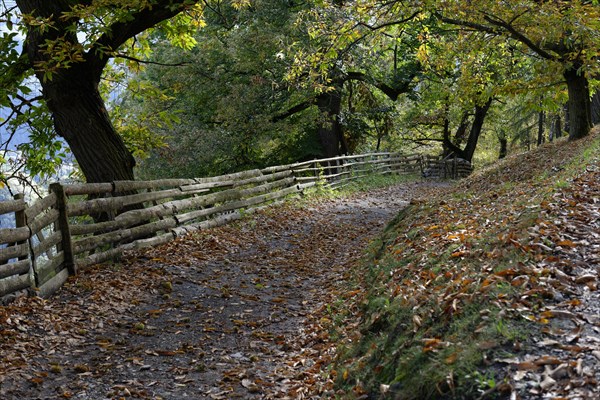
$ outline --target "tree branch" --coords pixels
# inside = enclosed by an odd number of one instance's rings
[[[498,26],[504,29],[516,40],[524,44],[533,51],[542,57],[548,60],[557,60],[557,57],[554,56],[546,51],[536,44],[530,39],[520,32],[516,30],[516,28],[509,23],[497,18],[495,18],[489,15],[484,15],[484,19],[493,25]]]
[[[446,17],[439,13],[433,14],[443,22],[452,25],[471,28],[481,32],[489,33],[495,35],[499,35],[500,33],[497,29],[481,24],[469,21],[456,19],[452,18]]]
[[[385,83],[378,80],[372,78],[361,72],[350,72],[345,75],[346,80],[355,80],[365,82],[370,84],[374,86],[380,90],[393,101],[396,101],[400,94],[410,91],[410,86],[412,79],[416,76],[416,72],[411,73],[408,78],[404,80],[400,86],[391,86]]]
[[[16,62],[13,62],[7,65],[7,67],[2,70],[0,76],[0,88],[4,89],[12,87],[16,84],[14,83],[19,83],[25,78],[27,71],[31,69],[31,65],[28,57],[23,48],[22,52]]]
[[[21,101],[21,103],[18,107],[20,108],[24,106],[25,105],[30,105],[35,102],[43,100],[43,96],[41,95],[36,96],[30,99],[28,99],[18,94],[14,94],[14,97]]]
[[[359,22],[358,25],[363,26],[373,31],[379,30],[390,26],[393,26],[401,24],[408,22],[412,20],[420,14],[420,10],[411,15],[406,18],[399,20],[392,21],[373,26],[363,22]]]
[[[189,7],[197,3],[197,1],[191,0],[159,0],[150,8],[145,8],[137,12],[131,14],[131,18],[126,21],[113,23],[110,27],[108,31],[97,40],[86,54],[86,60],[95,65],[97,74],[100,75],[108,60],[116,50],[128,40],[138,34],[152,27],[165,20],[172,18]]]
[[[10,20],[11,15],[16,9],[17,11],[17,7],[18,6],[14,5],[10,7],[3,3],[4,10],[0,13],[0,17],[5,18],[7,18],[7,20]],[[6,22],[4,19],[2,22]]]
[[[172,67],[186,66],[190,64],[189,62],[169,63],[165,63],[147,60],[142,60],[125,54],[119,53],[115,53],[114,56],[116,58],[121,58],[136,62],[142,64],[148,64],[161,66]]]
[[[511,24],[499,18],[492,16],[488,13],[484,13],[483,19],[494,26],[489,26],[482,24],[469,21],[446,17],[438,13],[434,14],[443,22],[453,25],[462,26],[474,29],[494,35],[498,35],[503,32],[497,28],[500,28],[509,34],[509,36],[525,45],[541,57],[550,60],[558,60],[558,58],[549,53],[536,44],[529,38],[519,31]],[[518,17],[517,15],[513,21]]]
[[[298,104],[290,108],[284,112],[275,116],[271,118],[271,122],[277,122],[285,119],[312,106],[316,104],[317,100],[316,97],[311,99],[304,102]]]
[[[448,138],[444,137],[442,141],[443,145],[447,147],[449,151],[462,158],[463,158],[464,151],[457,146]]]

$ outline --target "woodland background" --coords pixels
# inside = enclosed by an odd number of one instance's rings
[[[489,1],[423,1],[413,2],[345,1],[219,0],[56,1],[51,4],[33,0],[3,1],[0,7],[2,70],[0,91],[3,172],[0,179],[8,187],[58,178],[94,182],[139,178],[200,177],[311,159],[378,150],[454,154],[480,165],[567,134],[572,138],[584,137],[598,117],[596,90],[599,8],[596,1],[527,1],[504,3]]]

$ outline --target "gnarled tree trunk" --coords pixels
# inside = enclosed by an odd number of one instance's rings
[[[476,105],[475,110],[475,114],[470,133],[464,151],[464,159],[471,162],[480,136],[482,131],[483,126],[485,119],[493,100],[491,97],[483,106]]]
[[[479,138],[481,134],[485,118],[491,106],[493,99],[491,98],[483,105],[476,105],[475,108],[474,118],[472,122],[466,144],[464,149],[462,149],[456,144],[451,141],[449,133],[449,126],[447,121],[445,125],[443,143],[444,149],[467,161],[471,162],[475,152]],[[463,126],[465,124],[464,119],[458,129],[464,129]]]
[[[106,31],[85,51],[78,34],[89,36],[78,12],[86,8],[103,7],[102,2],[66,0],[15,0],[19,10],[34,22],[29,25],[25,24],[27,35],[24,45],[30,67],[34,70],[42,86],[44,99],[52,113],[57,133],[66,140],[88,182],[104,182],[133,179],[134,159],[113,127],[98,89],[101,74],[109,59],[127,40],[190,7],[197,2],[192,0],[158,0],[143,6],[133,5],[127,12],[127,18],[121,18],[105,27]]]
[[[55,128],[58,134],[66,140],[88,182],[106,182],[118,180],[134,180],[133,168],[136,162],[112,124],[98,89],[98,83],[88,69],[85,62],[63,71],[50,81],[42,82],[44,98],[53,114]]]

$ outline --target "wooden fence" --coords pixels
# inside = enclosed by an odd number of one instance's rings
[[[15,213],[15,227],[0,229],[0,301],[5,304],[20,295],[31,294],[47,297],[53,293],[80,268],[118,258],[127,250],[161,244],[192,231],[217,226],[235,220],[268,204],[321,183],[336,187],[342,186],[353,180],[372,174],[402,173],[423,175],[426,169],[435,164],[432,158],[420,156],[405,156],[389,153],[376,153],[318,160],[246,171],[215,177],[191,179],[169,179],[150,181],[121,181],[109,183],[63,185],[58,183],[50,185],[49,194],[28,206],[19,194],[14,200],[0,202],[0,215]]]
[[[454,155],[443,158],[431,156],[423,156],[422,160],[423,164],[423,178],[440,179],[457,179],[469,175],[473,170],[471,163]]]

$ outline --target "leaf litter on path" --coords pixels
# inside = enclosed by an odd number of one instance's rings
[[[408,184],[337,199],[308,202],[300,207],[290,204],[271,208],[237,224],[195,233],[162,246],[128,254],[119,264],[96,266],[73,278],[52,299],[24,298],[0,310],[0,399],[119,399],[128,397],[146,399],[246,399],[329,398],[333,383],[324,372],[333,358],[335,344],[328,335],[332,317],[327,306],[339,298],[350,268],[361,256],[366,245],[424,184]]]

